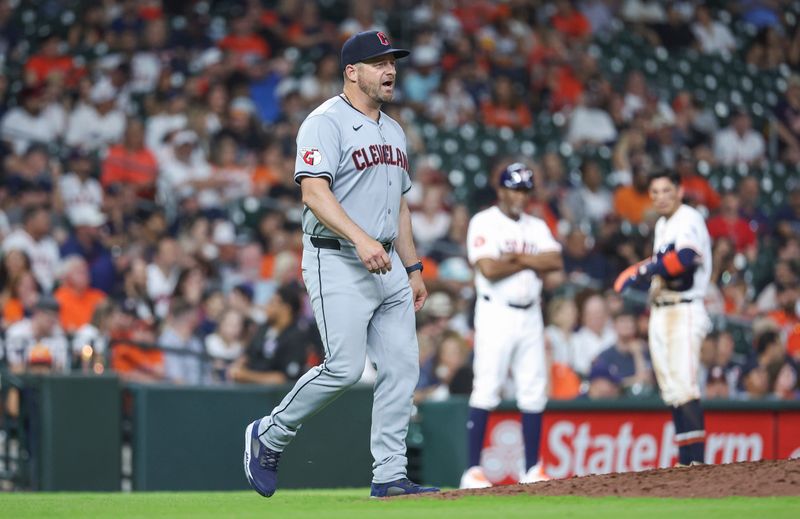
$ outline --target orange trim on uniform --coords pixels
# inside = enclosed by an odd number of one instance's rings
[[[680,261],[677,252],[671,251],[664,255],[662,261],[665,268],[668,274],[672,276],[676,276],[683,273],[686,269]]]
[[[676,441],[676,443],[679,447],[681,446],[685,446],[697,443],[700,443],[705,441],[705,434],[702,436],[688,439],[680,441]]]

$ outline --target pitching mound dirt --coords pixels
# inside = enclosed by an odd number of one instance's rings
[[[789,460],[745,462],[722,465],[709,465],[681,468],[658,469],[648,471],[585,476],[525,485],[501,486],[487,489],[450,491],[441,493],[437,497],[443,499],[453,499],[469,496],[499,496],[523,494],[549,496],[608,496],[631,497],[719,498],[733,496],[800,496],[800,459]]]

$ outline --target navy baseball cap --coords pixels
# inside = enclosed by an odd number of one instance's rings
[[[391,43],[385,33],[378,31],[367,31],[355,34],[348,38],[343,45],[341,52],[341,66],[343,70],[347,65],[365,61],[377,57],[389,54],[393,54],[395,58],[402,58],[409,55],[411,51],[392,47]]]
[[[534,188],[533,172],[523,163],[513,163],[501,171],[498,183],[500,187],[513,190],[524,190],[528,191]]]

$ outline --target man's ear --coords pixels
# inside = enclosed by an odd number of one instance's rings
[[[358,72],[356,64],[347,64],[343,72],[345,81],[349,81],[354,83],[357,82],[357,76]]]

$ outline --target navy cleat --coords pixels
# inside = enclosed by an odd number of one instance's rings
[[[413,482],[406,478],[403,478],[392,482],[376,484],[372,482],[370,497],[378,498],[381,497],[391,497],[395,496],[425,493],[432,493],[439,492],[441,489],[434,487],[424,487]]]
[[[261,419],[252,422],[246,429],[244,452],[244,469],[249,483],[252,488],[264,497],[271,497],[277,489],[277,468],[281,453],[267,447],[259,440],[258,431]]]

